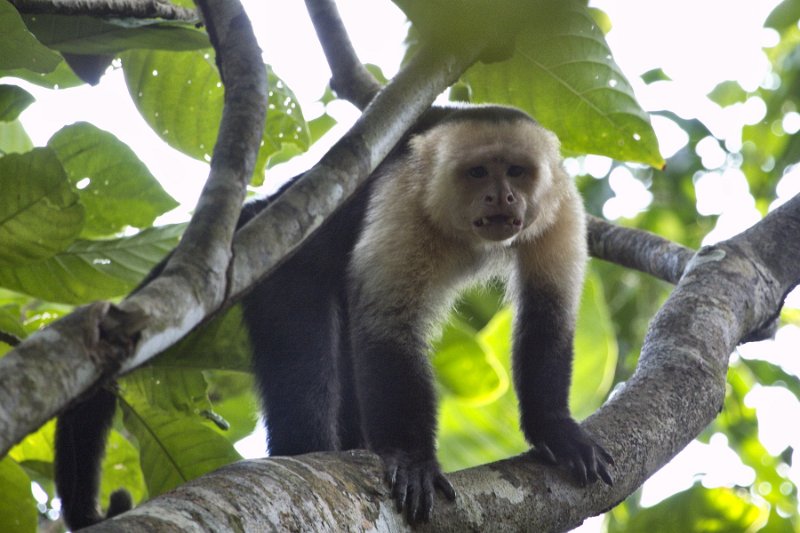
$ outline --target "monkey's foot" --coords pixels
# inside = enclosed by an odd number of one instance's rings
[[[608,470],[614,463],[612,456],[601,446],[571,418],[558,418],[537,425],[535,438],[529,439],[534,447],[529,453],[533,457],[540,459],[548,463],[562,466],[571,472],[581,486],[585,486],[600,479],[609,486],[613,486],[613,480]]]
[[[432,513],[435,489],[440,490],[449,501],[455,501],[455,490],[442,472],[436,460],[414,460],[405,452],[398,450],[379,453],[384,463],[386,480],[389,485],[398,512],[405,512],[407,520],[411,524],[428,521]]]

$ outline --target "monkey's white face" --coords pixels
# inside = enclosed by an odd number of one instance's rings
[[[535,215],[531,200],[533,194],[535,170],[529,160],[509,160],[501,153],[496,153],[467,161],[465,165],[457,170],[454,177],[457,194],[463,198],[461,205],[469,206],[465,213],[471,226],[471,230],[480,238],[492,241],[504,241],[512,238],[531,223]]]
[[[446,233],[472,240],[510,243],[535,221],[542,207],[538,205],[544,191],[552,185],[551,165],[558,163],[558,142],[551,133],[532,122],[521,121],[511,123],[476,123],[472,122],[449,124],[435,130],[428,140],[432,145],[415,144],[421,150],[432,150],[431,162],[433,173],[429,175],[425,193],[425,204],[429,215]]]

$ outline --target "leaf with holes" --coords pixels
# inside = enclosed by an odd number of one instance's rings
[[[133,51],[121,55],[128,89],[139,111],[154,131],[171,146],[190,156],[203,161],[209,161],[215,144],[222,113],[224,90],[214,63],[212,49],[187,52]],[[282,143],[292,143],[306,151],[309,144],[308,128],[294,95],[270,69],[268,73],[270,90],[267,117],[263,140],[254,171],[254,183],[262,183],[265,165],[270,156],[280,151]]]
[[[129,226],[144,228],[151,226],[156,217],[174,208],[178,205],[163,189],[144,164],[128,146],[117,139],[114,135],[87,123],[77,123],[60,129],[48,142],[48,146],[54,150],[61,161],[72,184],[78,188],[81,200],[86,209],[86,218],[83,236],[105,236],[117,233]]]
[[[50,257],[66,248],[77,238],[84,224],[84,209],[77,194],[71,188],[64,170],[53,152],[45,148],[40,148],[24,154],[11,154],[0,158],[0,183],[4,189],[0,199],[0,267],[0,272]]]

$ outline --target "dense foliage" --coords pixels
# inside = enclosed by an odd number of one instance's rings
[[[130,96],[147,122],[170,147],[207,162],[214,144],[224,93],[205,32],[191,24],[67,15],[21,15],[8,0],[0,0],[0,215],[0,353],[81,303],[124,297],[179,239],[184,225],[153,226],[155,219],[176,206],[132,149],[111,134],[88,123],[65,125],[43,146],[32,146],[19,116],[34,100],[14,79],[54,88],[73,87],[92,77],[85,64],[123,70]],[[772,82],[747,91],[731,80],[720,84],[709,97],[723,108],[755,98],[766,104],[763,119],[744,126],[739,146],[719,142],[702,122],[664,110],[656,111],[685,132],[689,141],[664,164],[648,114],[640,107],[604,38],[608,17],[577,2],[538,1],[531,15],[546,9],[549,16],[514,19],[526,27],[515,43],[498,43],[497,61],[478,64],[466,73],[452,96],[477,102],[505,102],[526,109],[558,134],[592,214],[602,215],[603,205],[616,194],[608,176],[624,167],[654,198],[637,216],[617,222],[649,230],[695,249],[714,226],[717,213],[698,211],[696,183],[734,168],[743,173],[757,209],[764,215],[779,192],[782,177],[800,158],[800,138],[785,125],[800,103],[800,58],[797,2],[785,0],[766,22],[781,37],[766,52],[772,67]],[[258,405],[251,388],[247,342],[235,307],[119,383],[119,411],[104,463],[102,502],[116,487],[127,486],[137,501],[158,494],[240,457],[232,445],[255,429]],[[795,531],[798,526],[796,478],[789,477],[793,449],[771,455],[759,438],[758,419],[744,397],[756,386],[780,388],[800,396],[798,377],[771,362],[736,357],[731,367],[726,408],[700,440],[724,433],[732,450],[754,474],[747,486],[706,488],[700,483],[653,506],[643,509],[636,494],[607,515],[608,531]],[[433,355],[441,395],[440,458],[446,470],[456,470],[525,451],[509,376],[510,311],[504,305],[501,288],[492,286],[467,293],[436,343]],[[578,419],[592,412],[635,368],[646,325],[671,288],[666,283],[611,265],[593,261],[585,288],[577,335],[572,407]],[[0,463],[0,530],[11,532],[35,530],[37,523],[57,517],[52,483],[52,421],[14,448]],[[270,68],[270,106],[253,184],[269,179],[269,167],[305,151],[331,125],[329,116],[307,121],[291,91]],[[439,27],[436,18],[464,12],[465,23],[440,39],[455,41],[468,32],[470,19],[505,18],[520,6],[512,0],[495,3],[489,13],[475,0],[453,0],[429,3],[397,1],[414,23],[410,43]],[[587,152],[614,158],[601,176],[585,174]],[[712,166],[701,157],[697,146],[712,143],[724,155]],[[800,326],[800,313],[786,310],[782,320]],[[668,83],[667,73],[653,72],[646,82]]]

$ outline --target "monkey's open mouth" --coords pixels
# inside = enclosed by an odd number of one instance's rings
[[[483,227],[493,225],[521,226],[522,224],[521,220],[512,216],[504,215],[492,215],[482,217],[474,221],[473,223],[475,227]]]

